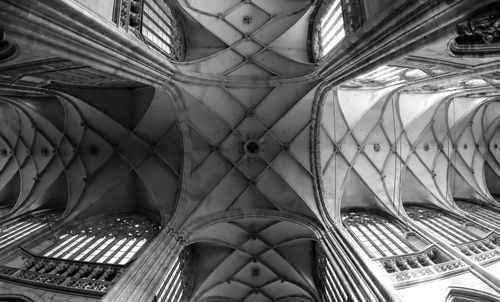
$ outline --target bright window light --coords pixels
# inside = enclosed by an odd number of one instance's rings
[[[321,26],[321,37],[322,55],[324,56],[330,52],[344,37],[345,33],[342,14],[342,9],[340,0],[335,0],[323,17],[320,24]]]

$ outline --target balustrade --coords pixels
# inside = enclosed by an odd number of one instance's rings
[[[38,287],[46,287],[50,289],[62,290],[86,295],[99,297],[105,294],[124,272],[129,263],[123,265],[82,262],[84,261],[64,260],[36,255],[24,249],[20,248],[24,262],[21,268],[16,268],[4,266],[0,266],[0,279],[27,284],[35,285]]]

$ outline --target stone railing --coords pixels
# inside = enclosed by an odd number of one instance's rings
[[[461,251],[461,252],[473,260],[479,262],[492,261],[500,259],[500,250],[497,244],[498,238],[498,234],[495,232],[491,232],[489,235],[482,239],[455,246]]]
[[[398,272],[389,274],[389,279],[394,283],[398,284],[403,282],[407,285],[411,284],[413,280],[414,281],[421,282],[423,278],[427,278],[431,279],[431,277],[443,275],[443,274],[454,273],[459,270],[466,267],[466,265],[463,261],[459,260],[450,261],[429,266],[421,268]]]
[[[438,254],[438,249],[432,245],[424,250],[419,252],[408,254],[403,255],[380,258],[376,260],[382,268],[386,270],[387,273],[394,273],[398,272],[424,268],[439,263],[436,259]]]
[[[65,260],[35,255],[21,248],[22,257],[25,261],[21,268],[15,268],[4,266],[0,266],[0,279],[7,281],[42,287],[59,291],[64,291],[76,293],[88,296],[94,296],[99,297],[104,295],[119,278],[128,264],[124,265],[103,264],[69,260]]]
[[[497,249],[488,251],[475,255],[471,256],[471,257],[474,261],[481,262],[492,261],[500,259],[500,251]]]
[[[425,278],[431,279],[436,276],[440,275],[453,273],[458,270],[466,267],[466,264],[460,260],[453,260],[439,252],[439,251],[433,244],[424,250],[416,253],[402,255],[382,258],[375,260],[388,274],[390,280],[397,286],[401,286],[408,285],[418,280],[418,282]]]

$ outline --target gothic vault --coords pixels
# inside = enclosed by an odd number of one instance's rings
[[[0,301],[332,302],[423,301],[500,301],[500,5],[498,1],[273,0],[0,0]]]

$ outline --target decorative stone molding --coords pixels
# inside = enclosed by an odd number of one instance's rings
[[[2,63],[12,59],[16,57],[19,53],[19,49],[17,45],[5,40],[5,36],[4,32],[2,28],[0,28],[0,63]]]
[[[38,256],[26,250],[21,248],[22,257],[24,261],[22,268],[16,268],[4,266],[0,266],[0,280],[43,287],[50,289],[70,292],[98,297],[103,296],[123,273],[125,269],[129,264],[123,265],[118,265],[95,263],[90,263],[81,261],[63,260],[47,257]]]
[[[485,56],[500,56],[500,8],[489,8],[488,10],[474,15],[467,20],[459,23],[456,26],[457,37],[451,40],[448,45],[450,54],[454,56],[482,57]]]
[[[149,240],[157,234],[158,230],[158,225],[147,218],[140,215],[119,215],[121,216],[109,217],[104,219],[100,219],[91,223],[83,223],[75,226],[71,226],[61,232],[70,235],[84,235],[100,237],[132,238]]]

